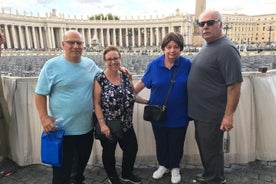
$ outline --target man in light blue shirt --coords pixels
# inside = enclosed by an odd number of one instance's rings
[[[57,167],[53,166],[53,175],[52,184],[60,184],[69,183],[73,159],[75,153],[77,154],[78,162],[78,166],[76,176],[76,183],[82,183],[84,179],[83,174],[90,156],[93,143],[93,135],[92,131],[93,127],[92,116],[93,108],[92,91],[95,75],[102,70],[90,59],[86,57],[82,57],[84,47],[83,44],[83,39],[80,33],[75,30],[69,30],[64,35],[62,43],[64,51],[64,55],[55,57],[47,61],[43,67],[39,76],[37,86],[35,90],[35,100],[37,108],[44,132],[56,131],[56,129],[53,123],[57,118],[63,118],[63,120],[59,126],[65,131],[65,134],[63,142],[63,162],[61,167]]]

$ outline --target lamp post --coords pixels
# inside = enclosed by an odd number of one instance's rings
[[[225,31],[226,37],[227,35],[227,33],[230,28],[231,30],[231,27],[227,22],[223,28]]]
[[[271,38],[272,26],[270,25],[268,29],[269,33],[268,38],[268,45],[271,45]]]

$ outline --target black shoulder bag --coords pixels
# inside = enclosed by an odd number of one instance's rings
[[[165,119],[165,111],[167,102],[174,83],[175,83],[175,78],[178,68],[177,66],[174,70],[174,72],[167,95],[163,105],[162,106],[158,105],[147,105],[144,107],[144,111],[143,118],[145,121],[158,122],[164,121]]]

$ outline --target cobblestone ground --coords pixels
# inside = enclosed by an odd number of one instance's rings
[[[276,183],[276,162],[255,161],[247,164],[233,164],[225,168],[225,175],[227,180],[227,184],[269,184]],[[14,173],[9,176],[5,176],[0,179],[0,184],[51,184],[52,171],[51,167],[43,165],[29,165],[31,166],[21,167]],[[152,174],[156,168],[143,165],[135,165],[135,174],[139,175],[143,179],[142,184],[170,184],[170,174],[165,175],[162,179],[158,180],[152,179]],[[87,184],[108,184],[105,172],[101,165],[97,165],[86,169],[85,174],[86,179],[85,182]],[[183,168],[181,168],[182,184],[199,183],[195,181],[195,176],[202,171],[200,166],[187,165]],[[121,169],[118,165],[118,172],[119,174]]]

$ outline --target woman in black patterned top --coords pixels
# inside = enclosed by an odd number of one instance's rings
[[[102,159],[104,167],[109,179],[109,183],[114,184],[122,183],[118,176],[115,165],[115,150],[118,142],[123,152],[122,167],[122,175],[121,179],[124,181],[128,181],[132,183],[141,183],[141,179],[133,174],[133,169],[138,149],[138,145],[135,132],[133,128],[132,119],[133,110],[135,100],[139,103],[147,103],[144,99],[136,99],[132,83],[120,70],[121,64],[121,55],[117,47],[113,46],[108,46],[103,53],[103,57],[106,67],[104,71],[96,76],[94,86],[94,106],[96,115],[100,126],[101,131],[105,136],[99,140],[103,148],[102,155]],[[114,139],[109,128],[105,122],[107,120],[122,120],[123,124],[123,139]]]

